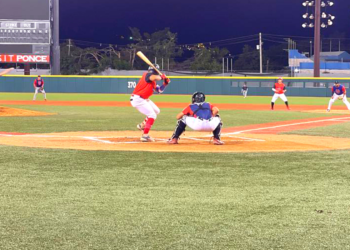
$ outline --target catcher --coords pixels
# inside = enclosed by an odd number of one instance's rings
[[[181,135],[185,130],[186,126],[188,126],[192,129],[198,131],[212,131],[214,136],[213,143],[215,145],[223,145],[224,143],[220,138],[221,133],[222,123],[220,118],[218,114],[219,113],[219,109],[209,103],[205,102],[205,97],[204,93],[200,92],[195,92],[192,97],[192,104],[187,107],[180,113],[176,117],[178,120],[177,125],[175,131],[172,136],[167,142],[169,144],[178,144],[178,141]]]
[[[33,84],[35,92],[33,99],[34,102],[36,99],[36,97],[39,91],[44,95],[44,99],[45,101],[47,100],[46,97],[46,93],[44,89],[44,81],[41,77],[39,74],[38,77],[35,79]]]
[[[346,95],[346,88],[337,81],[334,84],[333,88],[332,86],[332,96],[329,102],[328,109],[327,107],[327,112],[330,112],[332,105],[336,100],[342,100],[345,105],[347,106],[348,110],[350,110],[350,104],[347,100]]]

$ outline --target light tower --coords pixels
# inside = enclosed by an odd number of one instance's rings
[[[326,28],[329,26],[333,25],[333,21],[336,17],[326,13],[327,7],[330,7],[334,5],[334,3],[330,1],[325,2],[320,0],[316,0],[312,1],[306,1],[301,4],[306,7],[306,13],[302,15],[305,20],[306,18],[306,22],[302,24],[302,28],[314,28],[314,77],[320,77],[320,55],[321,33],[321,28]],[[322,19],[322,24],[321,22]]]

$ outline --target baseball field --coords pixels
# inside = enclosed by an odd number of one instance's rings
[[[157,140],[152,143],[142,143],[138,140],[141,134],[135,126],[145,118],[128,104],[129,95],[99,94],[48,94],[48,101],[43,101],[41,95],[36,102],[32,102],[33,93],[0,93],[0,249],[350,249],[350,113],[342,102],[335,102],[331,112],[326,112],[329,98],[288,97],[291,109],[287,111],[281,100],[277,100],[275,111],[270,110],[271,97],[207,96],[207,101],[218,106],[224,126],[222,138],[226,145],[212,146],[210,134],[187,130],[177,145],[167,145],[166,141],[172,134],[176,124],[175,115],[189,104],[191,97],[178,95],[161,95],[150,98],[160,107],[161,112],[149,134]]]

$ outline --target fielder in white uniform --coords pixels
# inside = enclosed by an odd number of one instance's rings
[[[222,124],[220,117],[218,115],[219,109],[209,103],[205,102],[205,97],[204,93],[200,92],[195,92],[192,97],[192,104],[185,108],[182,112],[177,115],[178,122],[174,133],[170,139],[168,140],[168,144],[178,144],[178,141],[181,135],[185,130],[186,126],[188,126],[192,129],[198,131],[209,131],[213,132],[214,137],[213,142],[214,145],[221,145],[225,144],[220,139]]]
[[[333,104],[336,100],[342,100],[345,105],[347,106],[348,110],[350,110],[350,104],[347,100],[346,95],[346,88],[337,81],[336,81],[333,87],[332,88],[332,96],[329,102],[328,109],[327,107],[327,112],[330,112],[331,108]]]
[[[248,87],[245,83],[242,87],[241,92],[244,98],[248,97],[247,96],[248,91]]]

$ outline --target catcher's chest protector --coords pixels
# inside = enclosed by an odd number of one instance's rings
[[[199,104],[194,104],[190,105],[191,109],[192,110],[194,114],[193,115],[194,117],[198,117],[202,119],[208,120],[212,117],[212,113],[210,108],[210,104],[208,103],[203,103]]]

